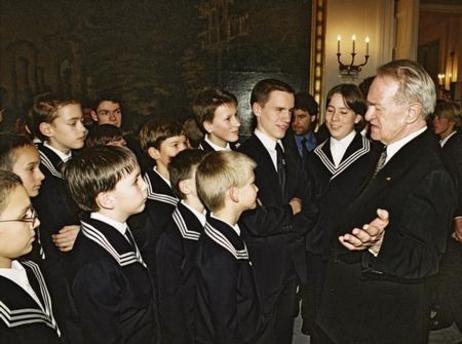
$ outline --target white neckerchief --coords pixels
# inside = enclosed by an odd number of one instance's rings
[[[127,225],[126,222],[124,223],[119,222],[104,215],[98,212],[93,212],[90,214],[90,218],[103,222],[113,227],[120,233],[131,243],[126,233],[127,229]]]
[[[206,134],[205,139],[204,139],[206,143],[207,143],[216,151],[231,151],[231,148],[229,143],[228,141],[225,147],[222,147],[215,144],[209,139],[208,134]]]
[[[170,180],[167,179],[158,172],[157,167],[156,165],[153,169],[153,171],[165,181],[170,188],[171,188],[171,185]]]
[[[331,136],[330,139],[330,149],[335,167],[338,167],[348,147],[351,143],[356,135],[356,131],[354,130],[347,135],[343,138],[339,140],[336,139]]]
[[[19,286],[30,295],[39,306],[45,312],[44,308],[37,295],[31,286],[29,282],[25,268],[16,260],[11,261],[11,268],[0,268],[0,275],[10,280],[15,283]]]
[[[183,200],[179,201],[188,209],[194,214],[201,224],[203,226],[205,226],[206,220],[206,213],[205,209],[202,213],[198,211],[190,206]]]
[[[72,155],[72,153],[69,149],[69,153],[64,153],[61,151],[53,147],[46,142],[45,141],[43,145],[51,150],[58,155],[59,158],[64,162],[66,162],[71,159]]]
[[[276,139],[270,137],[261,131],[257,129],[255,129],[254,133],[256,136],[261,142],[270,155],[272,161],[275,169],[277,172],[277,152],[275,148],[276,143],[280,144],[281,147],[284,152],[285,150],[281,140],[274,140]]]
[[[442,138],[439,142],[441,147],[443,147],[451,137],[457,133],[457,131],[453,131],[453,132],[443,139]]]
[[[427,126],[424,127],[412,133],[405,137],[400,140],[388,145],[386,149],[387,157],[385,163],[385,164],[404,146],[409,142],[418,136],[422,133],[427,129]]]
[[[229,224],[228,222],[218,217],[212,213],[210,213],[210,217],[216,219],[225,223],[229,226],[233,228],[233,229],[240,238],[240,236],[241,232],[239,227],[237,223],[234,225]]]

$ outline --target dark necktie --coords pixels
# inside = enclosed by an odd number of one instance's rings
[[[285,195],[286,174],[286,163],[284,155],[284,153],[280,144],[276,142],[275,150],[276,148],[277,156],[277,171],[279,182],[281,189],[283,197],[284,199]]]
[[[307,140],[306,136],[305,138],[304,136],[301,141],[301,153],[302,161],[305,162],[306,162],[308,153],[308,150],[306,146]]]
[[[377,164],[375,168],[374,173],[372,178],[376,178],[375,177],[378,173],[384,166],[386,161],[387,155],[387,147],[385,146],[378,160]]]

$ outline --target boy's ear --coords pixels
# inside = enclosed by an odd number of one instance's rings
[[[203,126],[206,132],[210,134],[211,132],[212,134],[213,128],[213,124],[209,121],[207,120],[203,122]]]
[[[260,104],[258,102],[254,102],[252,105],[252,112],[253,112],[255,116],[259,117],[261,113],[262,108]]]
[[[115,201],[113,196],[111,192],[101,192],[96,196],[95,200],[97,205],[100,209],[113,209]]]
[[[92,119],[94,122],[98,122],[98,119],[96,111],[92,110],[90,111],[90,115]]]
[[[153,147],[149,147],[147,151],[148,154],[150,158],[155,159],[153,160],[158,160],[160,157],[160,151],[157,149]]]
[[[228,193],[230,198],[233,202],[238,203],[239,201],[239,189],[236,187],[233,186],[229,188],[227,192]]]
[[[178,184],[178,188],[184,195],[188,195],[191,194],[191,182],[196,182],[190,178],[191,179],[187,179],[181,180]]]
[[[53,130],[50,123],[42,122],[39,125],[39,130],[42,134],[43,135],[47,137],[52,137],[53,135]]]

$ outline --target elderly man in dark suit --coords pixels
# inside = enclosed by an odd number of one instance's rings
[[[424,285],[428,277],[438,272],[440,259],[444,251],[451,223],[455,200],[453,183],[441,160],[438,143],[426,126],[426,117],[433,112],[436,98],[433,81],[420,65],[408,60],[392,61],[380,67],[369,91],[367,99],[369,107],[365,118],[370,122],[372,139],[381,141],[385,146],[374,173],[359,195],[346,210],[337,225],[338,244],[332,253],[328,268],[320,312],[317,321],[326,336],[324,343],[404,343],[409,344],[426,343],[429,314],[428,300]],[[372,223],[378,212],[380,218],[384,212],[376,209],[385,209],[389,214],[387,226],[377,226]]]

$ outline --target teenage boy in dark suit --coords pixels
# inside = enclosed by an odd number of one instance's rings
[[[311,200],[313,188],[306,176],[302,163],[295,150],[285,150],[281,141],[290,125],[292,112],[294,105],[294,91],[287,83],[278,80],[266,79],[255,84],[251,94],[251,105],[257,124],[254,133],[239,149],[254,160],[257,164],[255,171],[255,183],[259,189],[258,199],[263,206],[243,216],[242,223],[248,234],[248,246],[253,258],[257,281],[257,286],[262,304],[272,323],[268,328],[275,333],[269,336],[276,343],[291,343],[293,323],[296,301],[296,292],[298,281],[306,281],[306,269],[303,234],[312,227],[317,215],[317,209]],[[267,234],[279,234],[270,236]]]

